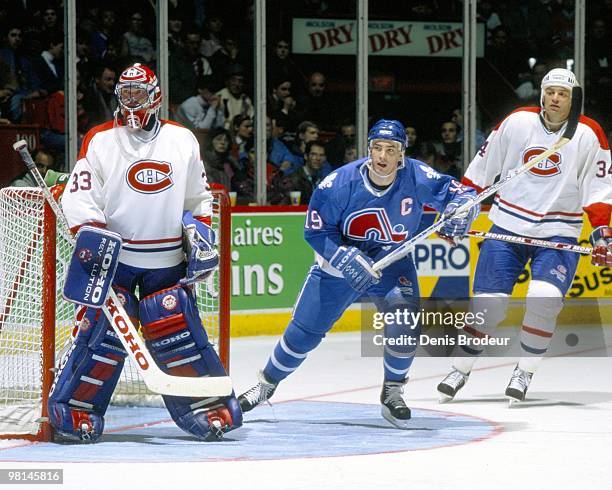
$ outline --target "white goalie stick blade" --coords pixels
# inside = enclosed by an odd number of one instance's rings
[[[145,383],[150,390],[157,393],[166,395],[198,397],[229,396],[232,392],[232,384],[229,376],[217,377],[179,377],[166,374],[158,367],[130,320],[114,290],[110,291],[104,312],[128,354],[134,360]]]
[[[376,271],[380,271],[408,255],[413,249],[416,244],[421,242],[433,233],[438,231],[449,221],[455,217],[467,212],[475,205],[480,203],[490,196],[496,193],[513,179],[525,173],[535,166],[549,157],[570,141],[574,136],[582,109],[583,92],[581,87],[573,87],[572,92],[572,98],[570,112],[565,130],[560,139],[550,148],[529,161],[517,169],[510,172],[503,178],[483,191],[473,200],[456,209],[454,213],[444,219],[440,219],[435,223],[410,239],[405,241],[395,250],[373,264],[372,269]]]
[[[198,397],[229,396],[232,392],[232,385],[230,376],[214,377],[183,377],[173,376],[165,373],[158,367],[130,319],[113,289],[111,287],[107,303],[102,309],[110,324],[117,334],[128,355],[132,359],[148,389],[159,394],[178,396]],[[62,210],[51,194],[31,157],[25,140],[20,140],[13,145],[14,149],[19,153],[24,163],[42,191],[45,199],[57,217],[60,231],[70,244],[74,245],[75,240],[71,233],[65,216]]]

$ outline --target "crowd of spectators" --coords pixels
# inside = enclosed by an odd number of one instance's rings
[[[253,9],[249,2],[231,2],[231,8],[214,10],[205,0],[169,0],[169,89],[170,117],[195,131],[202,145],[202,155],[209,180],[222,184],[238,194],[238,203],[253,202],[256,170],[253,130],[255,111],[253,100]],[[291,191],[300,190],[302,203],[307,204],[314,186],[331,171],[357,158],[354,107],[345,107],[330,86],[338,86],[337,74],[325,62],[313,67],[292,54],[290,35],[280,35],[268,39],[267,78],[267,179],[269,201],[274,204],[289,204]],[[63,34],[61,2],[0,0],[0,25],[3,41],[0,51],[0,124],[41,123],[41,159],[54,170],[68,171],[64,156]],[[116,1],[93,1],[79,6],[77,27],[78,115],[79,138],[96,125],[113,118],[117,105],[113,90],[119,73],[129,64],[139,61],[157,68],[153,2],[143,0],[124,5]],[[478,19],[486,25],[485,60],[515,93],[517,105],[538,104],[540,79],[547,71],[573,55],[574,0],[508,0],[502,3],[482,0],[478,4]],[[418,120],[405,120],[408,145],[407,156],[423,160],[440,171],[460,178],[463,164],[463,133],[460,109],[450,110],[437,123],[435,132],[420,126]],[[612,57],[609,27],[612,21],[612,0],[592,8],[587,35],[587,103],[601,108],[594,116],[609,120]],[[288,32],[291,17],[345,17],[352,14],[341,2],[314,0],[286,4],[272,0],[267,3],[272,21],[268,32]],[[461,21],[462,6],[459,0],[419,1],[408,0],[398,10],[396,1],[375,2],[380,13],[386,3],[397,19]],[[477,131],[477,145],[483,144],[491,120]],[[23,185],[28,179],[21,175],[15,183]],[[526,52],[534,59],[529,63]]]
[[[478,19],[485,23],[487,32],[485,54],[485,60],[503,77],[503,81],[514,88],[518,101],[522,104],[537,104],[540,92],[539,85],[545,73],[554,67],[573,68],[566,65],[566,60],[574,59],[575,0],[509,0],[502,2],[482,0],[478,4]],[[589,2],[587,6],[587,27],[585,51],[585,106],[587,113],[601,121],[608,131],[612,122],[610,115],[612,104],[608,95],[612,86],[612,38],[609,33],[612,22],[612,1],[606,0],[599,2]]]

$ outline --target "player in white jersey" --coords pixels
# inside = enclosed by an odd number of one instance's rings
[[[587,215],[594,230],[590,238],[595,249],[591,259],[596,266],[612,266],[612,230],[610,226],[612,203],[612,172],[609,146],[602,128],[592,119],[581,115],[575,136],[553,155],[507,185],[496,195],[489,216],[494,225],[490,231],[503,234],[533,237],[576,244],[581,230],[583,213]],[[505,392],[510,401],[524,400],[528,386],[541,358],[547,351],[565,295],[572,282],[579,256],[574,253],[490,240],[486,240],[481,249],[473,283],[474,307],[478,308],[488,301],[489,309],[487,329],[465,328],[465,334],[482,338],[505,318],[509,295],[527,262],[531,261],[532,276],[526,299],[526,311],[520,335],[521,356]],[[544,78],[541,85],[541,107],[520,108],[509,115],[495,128],[468,168],[462,182],[481,191],[492,184],[497,176],[501,178],[551,147],[564,131],[569,115],[572,90],[577,84],[574,74],[566,69],[553,69]],[[467,381],[476,358],[483,351],[466,346],[459,348],[451,372],[438,386],[443,401],[451,400]]]
[[[119,105],[114,120],[93,128],[85,137],[76,164],[62,198],[62,206],[73,233],[86,224],[104,228],[119,234],[123,242],[113,283],[130,317],[140,320],[142,332],[148,348],[162,370],[177,376],[223,376],[225,371],[200,322],[191,284],[206,277],[216,265],[218,258],[214,252],[214,233],[210,227],[212,201],[196,137],[184,127],[158,117],[162,96],[155,74],[147,67],[138,63],[129,67],[121,74],[115,91]],[[100,438],[104,425],[103,417],[120,374],[126,354],[104,315],[93,307],[78,310],[77,317],[79,329],[71,349],[63,360],[50,395],[49,407],[50,419],[57,432],[70,439],[92,442]],[[164,401],[172,417],[180,428],[201,439],[219,438],[226,431],[240,426],[243,417],[234,395],[224,398],[193,398],[164,396]],[[196,251],[203,249],[213,250],[213,261],[205,263],[199,261]],[[184,228],[192,247],[192,252],[186,259],[182,244]],[[139,298],[134,295],[138,286]]]

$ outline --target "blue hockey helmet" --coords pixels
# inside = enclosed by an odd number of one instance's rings
[[[401,146],[401,150],[404,151],[406,147],[406,133],[403,124],[397,120],[391,120],[381,119],[374,124],[369,131],[367,140],[369,147],[374,140],[386,140],[399,142]]]

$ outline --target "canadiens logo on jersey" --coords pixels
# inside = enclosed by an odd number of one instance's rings
[[[560,168],[561,162],[561,156],[559,153],[555,153],[529,170],[531,174],[539,176],[548,177],[562,173],[561,172]],[[523,156],[523,164],[527,163],[534,158],[535,158],[547,150],[546,148],[540,147],[536,147],[534,148],[530,148],[524,151]]]
[[[126,175],[126,180],[130,188],[140,193],[149,194],[158,193],[166,190],[173,186],[172,173],[172,167],[170,163],[166,162],[150,160],[142,160],[134,163],[128,168]]]
[[[384,208],[368,208],[351,213],[344,222],[344,229],[343,234],[351,239],[362,241],[373,240],[380,243],[395,243],[404,241],[408,235],[402,224],[393,227]]]

